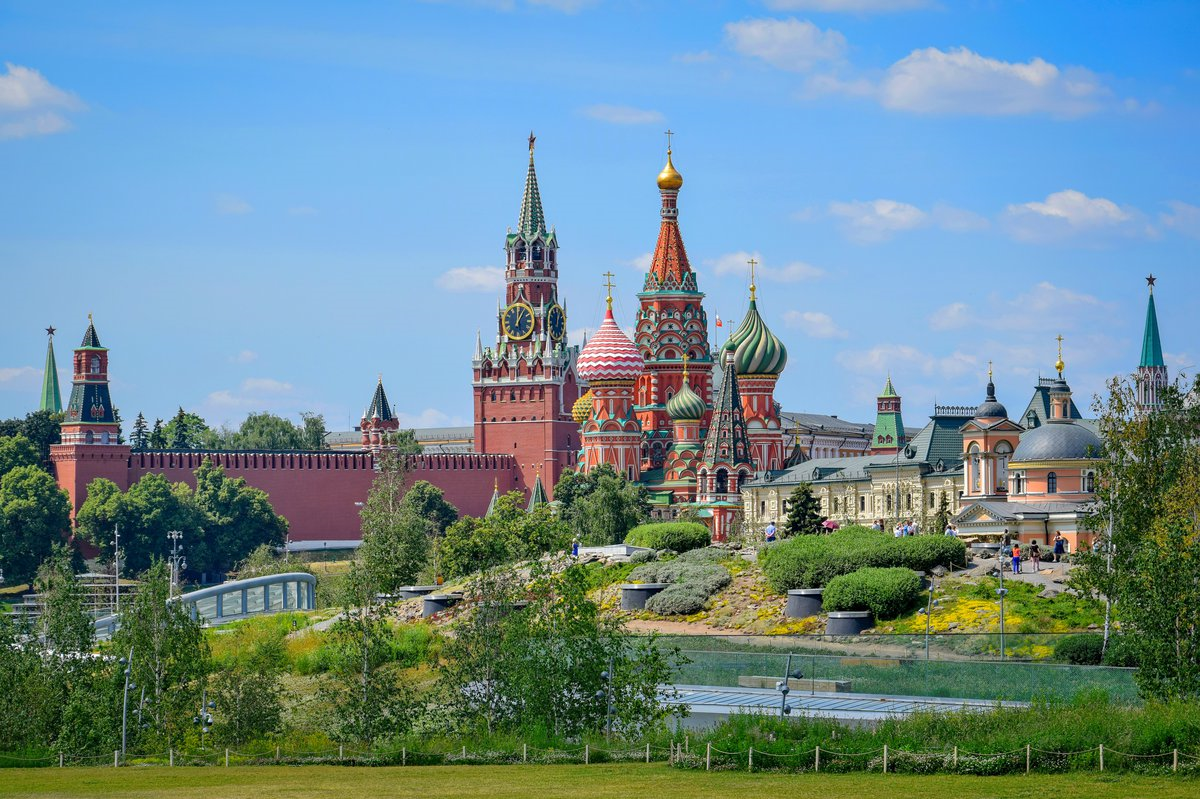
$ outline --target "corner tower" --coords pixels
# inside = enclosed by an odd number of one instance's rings
[[[1169,376],[1163,357],[1154,296],[1154,289],[1157,278],[1151,274],[1146,278],[1149,292],[1141,355],[1136,378],[1138,406],[1145,411],[1157,410],[1162,405],[1161,393],[1168,384]]]
[[[873,432],[871,450],[872,454],[894,454],[903,449],[907,443],[901,410],[902,399],[895,390],[889,375],[884,389],[877,399],[877,418]]]
[[[660,468],[673,442],[673,424],[665,404],[684,386],[684,355],[688,357],[693,378],[691,387],[709,409],[712,405],[712,356],[709,343],[707,318],[702,303],[704,295],[697,288],[696,276],[691,268],[679,227],[677,199],[684,180],[674,166],[668,130],[667,162],[657,179],[661,201],[659,234],[650,269],[639,294],[640,307],[636,321],[635,342],[645,361],[645,369],[635,388],[636,411],[642,427],[644,442],[642,454],[643,470]],[[711,411],[706,411],[700,427],[707,427]]]
[[[360,424],[362,435],[362,446],[377,455],[385,448],[391,449],[387,438],[399,431],[399,421],[394,415],[387,399],[380,374],[372,399],[362,417]]]
[[[476,452],[514,455],[522,472],[518,485],[524,490],[533,486],[539,469],[553,487],[563,469],[574,465],[579,443],[578,429],[570,413],[580,394],[575,367],[579,349],[568,344],[566,309],[559,302],[557,291],[558,268],[556,232],[547,229],[534,162],[535,136],[529,135],[529,160],[517,228],[506,235],[505,293],[497,308],[494,346],[485,347],[478,336],[472,361]]]

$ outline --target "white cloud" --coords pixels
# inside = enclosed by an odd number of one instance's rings
[[[653,263],[653,252],[647,252],[625,262],[626,265],[644,273],[649,271]]]
[[[659,124],[665,120],[663,114],[658,111],[619,105],[597,104],[580,109],[583,115],[593,119],[611,124],[626,125]]]
[[[1165,203],[1171,208],[1171,213],[1160,213],[1159,220],[1164,227],[1186,236],[1194,238],[1200,238],[1200,207],[1180,201],[1169,201]]]
[[[6,72],[0,75],[0,139],[13,139],[52,134],[69,129],[71,124],[63,113],[82,110],[86,107],[76,95],[54,86],[35,69],[6,62]]]
[[[1154,231],[1144,224],[1141,213],[1133,208],[1120,206],[1107,198],[1092,198],[1076,190],[1070,189],[1049,194],[1045,200],[1009,205],[1004,212],[1003,221],[1013,237],[1021,241],[1036,242],[1062,240],[1084,236],[1127,235],[1154,235]]]
[[[451,417],[439,409],[428,408],[416,413],[412,413],[401,411],[396,411],[396,416],[400,423],[401,429],[455,426],[464,426],[470,423],[458,417]]]
[[[974,114],[992,116],[1044,113],[1061,117],[1074,117],[1098,111],[1109,101],[1111,93],[1093,72],[1081,67],[1060,68],[1040,58],[1014,63],[982,56],[964,47],[943,51],[933,47],[914,51],[890,67],[878,88],[879,101],[885,108],[918,113]]]
[[[246,349],[241,351],[236,355],[231,357],[229,360],[234,363],[243,364],[249,364],[258,359],[258,354],[251,350]]]
[[[293,388],[292,384],[268,378],[250,378],[243,381],[242,387],[242,391],[248,393],[252,392],[267,393],[289,393]]]
[[[40,371],[32,367],[25,366],[23,367],[0,367],[0,384],[16,384],[28,382],[41,377]]]
[[[837,359],[841,365],[852,372],[871,375],[883,375],[890,371],[903,371],[941,379],[955,379],[977,368],[978,362],[976,357],[957,350],[947,356],[936,356],[906,344],[882,344],[865,351],[845,351],[838,354]]]
[[[459,267],[450,269],[437,278],[437,284],[440,288],[454,292],[479,292],[488,293],[498,291],[504,287],[504,269],[499,267],[481,266],[479,267]]]
[[[718,275],[738,274],[749,277],[750,269],[748,262],[752,257],[756,262],[756,277],[760,280],[788,283],[814,279],[824,275],[823,270],[801,261],[795,261],[779,266],[774,266],[764,263],[761,253],[755,252],[738,251],[720,256],[719,258],[706,261]]]
[[[810,337],[824,339],[846,337],[847,332],[838,326],[830,315],[823,312],[789,310],[784,315],[784,321],[789,327],[798,328]]]
[[[926,224],[927,214],[915,206],[894,200],[883,199],[868,201],[832,202],[829,207],[830,214],[843,220],[848,233],[853,238],[868,242],[877,242],[886,240],[896,232],[914,229]]]
[[[268,378],[250,378],[243,381],[238,390],[223,389],[210,393],[205,400],[206,406],[227,411],[231,409],[256,409],[276,407],[283,397],[293,393],[293,384]]]
[[[785,20],[773,19],[750,19],[726,24],[724,29],[727,41],[734,50],[743,55],[758,58],[779,69],[802,72],[811,70],[817,63],[841,60],[846,48],[846,38],[839,32],[831,29],[823,31],[811,22],[790,18]]]
[[[942,331],[958,329],[966,326],[971,320],[971,311],[969,306],[962,302],[954,302],[936,310],[929,318],[929,327],[935,331]]]
[[[220,194],[215,199],[215,209],[218,214],[225,215],[242,215],[251,213],[253,210],[252,206],[245,200],[239,197],[229,194]]]
[[[834,13],[855,13],[894,12],[911,10],[929,7],[931,4],[930,0],[766,0],[766,7],[778,11],[791,11],[795,10]]]

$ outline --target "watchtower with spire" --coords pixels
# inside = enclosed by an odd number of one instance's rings
[[[902,399],[895,390],[889,373],[884,390],[877,398],[877,418],[872,437],[871,454],[894,454],[906,447],[907,441],[902,416]]]
[[[62,413],[61,393],[53,344],[53,339],[56,329],[52,326],[45,328],[48,338],[43,380],[39,410],[55,414]]]
[[[532,489],[538,468],[552,487],[563,469],[574,465],[579,444],[578,428],[570,412],[581,393],[575,367],[579,350],[568,341],[566,308],[558,299],[558,240],[554,228],[547,228],[534,161],[535,135],[529,134],[529,160],[517,225],[505,238],[505,291],[496,308],[494,345],[484,346],[482,334],[478,332],[472,360],[476,452],[513,455],[521,470],[520,488]]]
[[[656,179],[661,201],[659,234],[651,265],[638,298],[640,303],[634,340],[645,361],[645,369],[635,388],[636,411],[643,430],[643,470],[662,467],[673,440],[673,426],[666,405],[683,386],[683,356],[687,354],[692,388],[709,409],[713,401],[713,360],[708,337],[708,321],[702,302],[705,295],[698,290],[695,274],[690,265],[678,223],[678,197],[684,179],[673,163],[672,132],[668,131],[667,163]],[[706,410],[700,426],[707,429],[712,410]]]
[[[1163,356],[1155,303],[1154,290],[1157,279],[1152,273],[1146,279],[1149,293],[1140,362],[1136,374],[1137,400],[1140,408],[1145,412],[1160,409],[1162,402],[1161,394],[1168,384],[1169,377]]]
[[[751,449],[740,395],[734,351],[723,349],[722,384],[706,435],[697,483],[697,501],[708,508],[712,514],[710,528],[714,541],[725,541],[732,530],[732,523],[742,504],[740,493],[742,484],[753,476],[756,470]]]
[[[381,374],[371,400],[362,417],[360,425],[363,447],[378,455],[383,449],[394,449],[394,445],[389,443],[389,436],[399,431],[399,421],[394,415],[387,398],[382,382]]]

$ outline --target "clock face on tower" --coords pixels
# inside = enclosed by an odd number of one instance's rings
[[[512,340],[523,340],[532,334],[534,317],[532,307],[525,303],[514,303],[505,310],[502,318],[505,335]]]
[[[565,313],[561,307],[557,305],[553,305],[547,313],[547,324],[550,335],[554,341],[559,341],[563,338],[565,331]]]

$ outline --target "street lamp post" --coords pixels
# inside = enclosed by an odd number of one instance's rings
[[[781,719],[787,716],[792,712],[793,707],[787,703],[787,698],[790,693],[790,679],[802,679],[804,675],[802,671],[798,669],[793,672],[792,665],[793,654],[788,654],[783,679],[776,684],[776,689],[781,693],[780,716]]]
[[[182,537],[183,533],[177,530],[167,532],[167,537],[171,540],[170,571],[170,584],[169,595],[174,596],[179,589],[181,573],[187,566],[183,553]]]
[[[606,739],[611,737],[612,714],[614,709],[613,704],[613,694],[614,660],[610,657],[609,662],[608,670],[601,672],[600,677],[604,687],[596,692],[596,699],[605,699],[606,707]]]
[[[213,717],[210,711],[215,709],[215,702],[207,700],[207,692],[205,687],[202,692],[202,699],[200,707],[199,714],[193,718],[193,723],[198,725],[200,733],[201,749],[205,748],[204,742],[206,733],[210,730],[213,723]]]
[[[133,648],[131,645],[127,659],[123,659],[119,662],[124,666],[124,688],[123,693],[122,716],[121,751],[122,761],[124,761],[126,752],[127,738],[128,698],[130,690],[136,689],[136,684],[131,682],[131,676]]]
[[[119,525],[114,525],[114,613],[120,613],[119,599],[120,595],[119,590],[120,556],[119,541],[120,537],[119,530]]]

